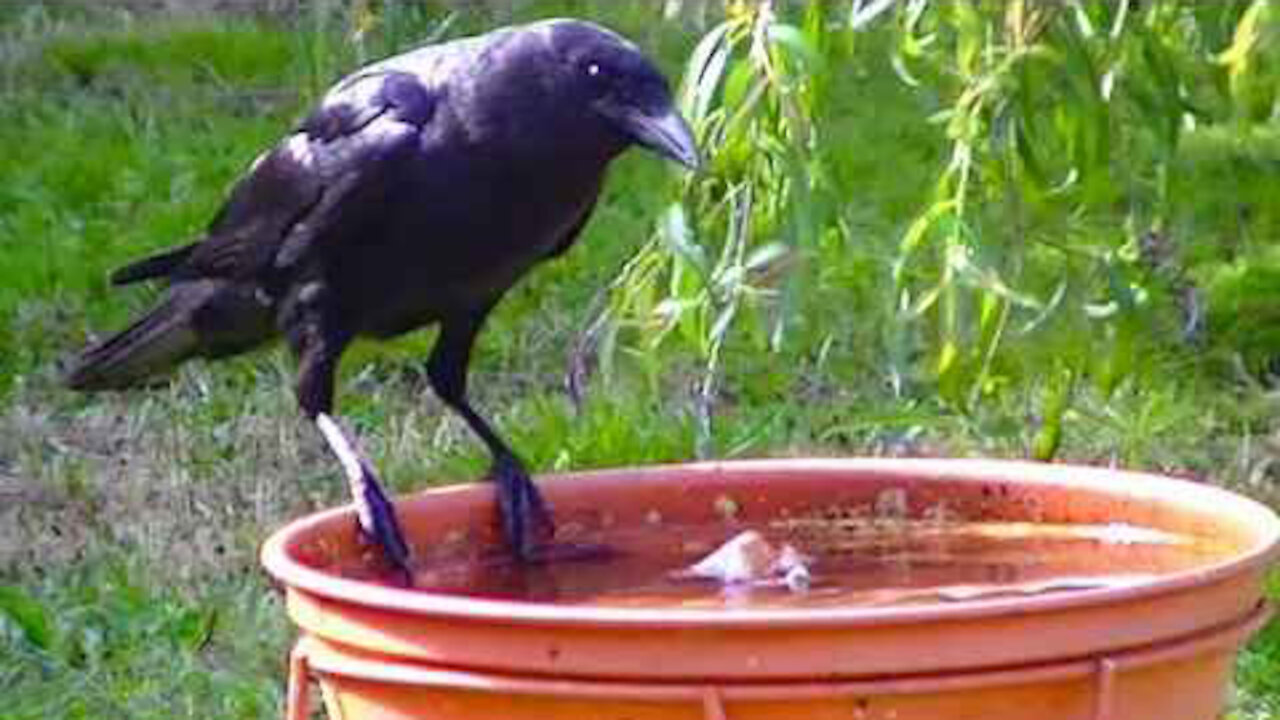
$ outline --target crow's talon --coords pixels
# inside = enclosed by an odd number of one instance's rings
[[[385,557],[401,575],[405,586],[413,586],[413,575],[410,564],[410,550],[401,530],[393,504],[385,494],[368,463],[361,461],[362,481],[353,485],[359,489],[354,498],[357,515],[357,525],[360,532],[365,538],[379,547]]]
[[[513,456],[500,456],[495,459],[491,474],[497,488],[504,537],[513,556],[521,562],[531,562],[537,559],[539,547],[550,542],[554,535],[554,525],[543,498],[520,461]]]

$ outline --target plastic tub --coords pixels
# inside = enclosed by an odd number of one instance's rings
[[[668,719],[753,720],[804,718],[923,720],[1213,720],[1221,713],[1237,647],[1266,618],[1262,578],[1277,551],[1280,523],[1267,508],[1221,489],[1174,479],[1098,468],[983,460],[793,459],[630,468],[541,478],[562,529],[654,526],[717,522],[746,528],[783,516],[865,514],[889,493],[907,516],[923,516],[942,508],[953,517],[1063,523],[1118,522],[1222,540],[1233,552],[1198,567],[1116,587],[907,606],[712,610],[588,607],[491,600],[405,590],[342,578],[330,569],[360,552],[349,508],[328,511],[291,523],[263,546],[263,563],[287,588],[289,614],[304,633],[293,655],[289,718],[307,718],[305,680],[319,680],[331,718],[346,720],[436,718],[664,720]],[[496,543],[492,489],[481,484],[430,491],[398,502],[402,520],[420,558],[450,543]]]

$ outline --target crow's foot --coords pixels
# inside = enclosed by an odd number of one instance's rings
[[[536,561],[542,554],[539,549],[548,544],[554,536],[554,525],[543,498],[520,461],[512,455],[502,454],[495,457],[490,476],[496,484],[503,534],[508,548],[516,560],[523,562]]]
[[[404,538],[393,504],[382,489],[372,465],[355,447],[338,424],[326,414],[319,414],[316,419],[317,425],[342,465],[347,478],[357,516],[358,528],[363,537],[379,547],[385,557],[400,575],[405,587],[412,586],[413,582],[409,547]]]
[[[410,551],[401,529],[393,504],[388,498],[369,465],[362,462],[363,479],[361,483],[352,482],[353,498],[357,513],[359,530],[365,538],[380,548],[384,556],[400,575],[404,586],[409,587],[413,586],[413,574],[410,564]]]

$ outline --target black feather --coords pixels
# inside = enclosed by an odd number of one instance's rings
[[[187,259],[195,247],[194,243],[143,259],[116,270],[110,275],[110,281],[116,285],[124,285],[144,280],[166,278],[172,275]]]

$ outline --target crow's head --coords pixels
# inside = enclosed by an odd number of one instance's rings
[[[652,150],[691,169],[696,169],[700,163],[699,153],[691,129],[675,107],[667,80],[648,58],[634,45],[615,33],[597,25],[579,20],[551,20],[538,24],[547,33],[563,79],[575,101],[585,103],[590,113],[628,141]]]

